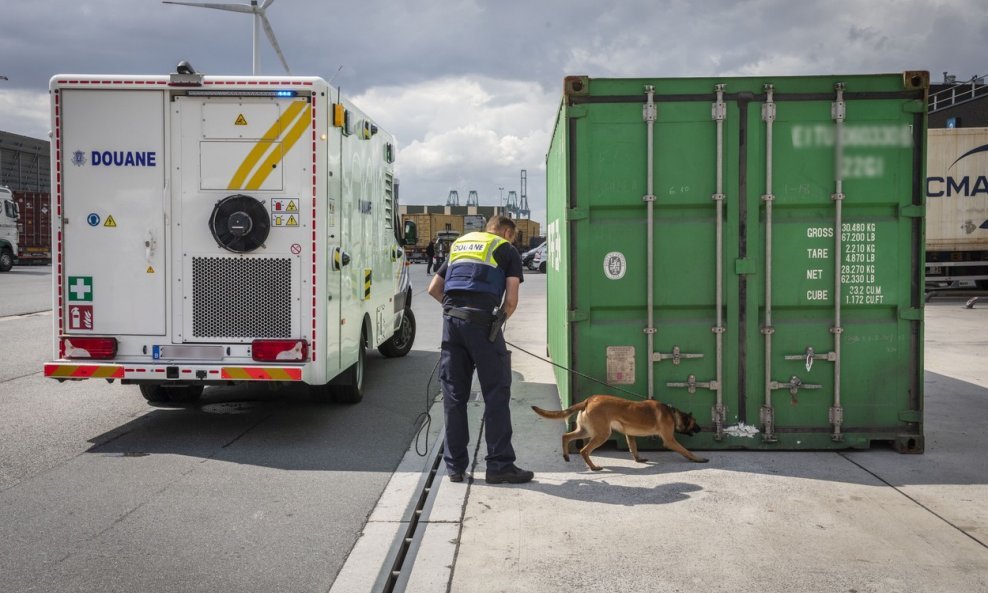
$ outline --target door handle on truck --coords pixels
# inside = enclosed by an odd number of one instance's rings
[[[153,255],[156,248],[156,243],[152,229],[147,231],[147,238],[145,242],[146,258],[149,263]]]

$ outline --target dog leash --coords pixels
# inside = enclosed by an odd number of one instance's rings
[[[613,390],[619,391],[633,396],[643,401],[649,399],[644,396],[632,391],[611,385],[594,377],[566,367],[531,352],[521,347],[506,340],[506,344],[539,360],[571,373],[572,373]]]
[[[429,452],[429,430],[431,426],[431,417],[430,410],[432,402],[430,398],[430,390],[432,381],[441,361],[437,360],[426,385],[425,410],[417,416],[413,424],[418,424],[416,431],[416,453],[423,458]],[[647,400],[647,398],[635,392],[611,385],[584,373],[571,369],[529,351],[515,344],[505,340],[506,344],[534,358],[568,372],[572,373],[613,390],[622,392],[643,401]],[[420,443],[424,432],[425,437],[424,448],[420,451]]]

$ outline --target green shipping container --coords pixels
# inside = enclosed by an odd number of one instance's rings
[[[927,72],[889,75],[664,79],[609,79],[568,76],[547,160],[548,320],[549,351],[553,361],[577,372],[555,370],[564,407],[597,393],[656,399],[695,414],[704,431],[682,441],[691,449],[803,449],[866,448],[877,442],[891,443],[900,451],[923,452],[923,340],[924,202]],[[660,446],[658,439],[642,439],[641,446]]]

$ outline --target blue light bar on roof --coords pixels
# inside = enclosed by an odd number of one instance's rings
[[[187,91],[188,96],[221,96],[244,97],[265,97],[290,98],[298,96],[298,91],[292,90],[245,90],[223,89],[212,89],[208,90],[202,89],[196,89]]]

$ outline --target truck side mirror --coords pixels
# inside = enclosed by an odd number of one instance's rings
[[[407,220],[404,222],[403,233],[403,245],[414,245],[418,242],[417,235],[417,227],[415,222],[411,220]]]

